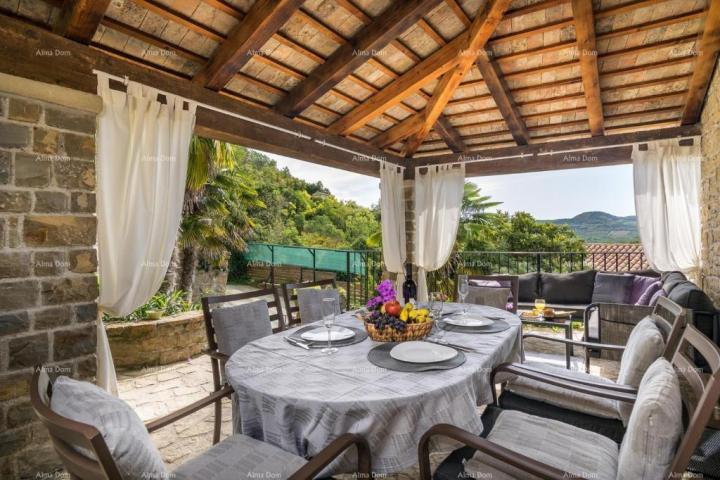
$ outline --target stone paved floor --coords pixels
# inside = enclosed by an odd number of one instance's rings
[[[129,403],[137,412],[142,420],[146,421],[167,414],[207,395],[212,391],[212,380],[210,363],[207,357],[201,356],[184,362],[158,367],[118,373],[120,397]],[[164,459],[171,469],[208,449],[212,443],[213,421],[213,407],[208,407],[156,432],[152,436]],[[526,355],[529,360],[541,358],[564,366],[563,347],[536,340],[528,340],[525,345]],[[613,378],[617,376],[617,362],[597,359],[593,359],[591,366],[591,373]],[[231,433],[229,400],[223,400],[223,438]],[[417,478],[417,471],[413,470],[384,478],[408,480]],[[433,464],[438,464],[453,448],[448,445],[433,456]],[[573,357],[573,368],[582,368],[583,363],[581,357]],[[549,329],[539,329],[543,334],[561,336],[561,332],[554,332]],[[576,331],[574,335],[578,339],[582,334]],[[343,477],[349,479],[353,477],[348,475]]]

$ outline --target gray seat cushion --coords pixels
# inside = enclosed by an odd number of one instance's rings
[[[272,334],[272,329],[267,302],[261,299],[253,302],[227,307],[217,308],[212,311],[212,319],[218,345],[218,350],[227,355],[231,355],[246,344],[258,339]]]
[[[592,303],[612,303],[629,304],[631,299],[634,277],[633,275],[610,274],[601,272],[596,275],[592,299]]]
[[[61,376],[54,382],[50,408],[63,417],[94,426],[101,434],[124,480],[155,479],[167,478],[167,472],[164,463],[145,426],[137,414],[129,405],[93,384]],[[78,452],[91,458],[95,458],[94,452],[77,447]]]
[[[568,273],[555,274],[551,273],[542,273],[540,277],[540,295],[545,299],[547,303],[568,304],[591,304],[594,287],[595,278],[597,271],[591,270]]]
[[[511,289],[509,288],[486,286],[469,286],[466,301],[467,303],[490,306],[504,310],[506,309],[511,296]]]
[[[605,418],[618,419],[619,415],[616,401],[591,395],[584,394],[523,377],[516,377],[509,382],[506,389],[518,395],[557,406]],[[597,377],[584,372],[555,367],[539,362],[526,362],[525,365],[551,373],[576,379],[614,385],[612,381],[602,377]]]
[[[500,414],[487,438],[492,442],[571,474],[568,478],[590,478],[605,480],[616,478],[618,461],[618,445],[604,436],[557,421],[529,415],[519,411],[507,410]],[[477,452],[465,465],[466,478],[491,478],[495,480],[535,478],[520,470],[505,465],[490,456]]]
[[[235,480],[242,478],[286,479],[306,463],[305,459],[294,455],[274,446],[243,435],[232,435],[193,459],[179,466],[171,475],[175,480]]]
[[[322,320],[322,303],[324,298],[333,298],[336,302],[336,314],[341,313],[340,306],[340,300],[339,291],[335,289],[304,288],[297,291],[297,298],[301,323],[306,324]]]
[[[680,383],[672,366],[665,358],[659,358],[647,370],[641,381],[636,400],[619,452],[618,469],[618,480],[652,480],[666,477],[668,473],[683,431]]]

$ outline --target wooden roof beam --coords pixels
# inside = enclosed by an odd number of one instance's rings
[[[231,32],[226,40],[218,46],[209,64],[194,77],[194,82],[215,90],[221,90],[232,78],[252,58],[254,51],[259,51],[262,47],[287,21],[304,2],[304,0],[259,0],[253,4],[245,17]]]
[[[455,153],[459,153],[468,150],[460,134],[448,119],[443,115],[441,115],[436,123],[433,127],[433,130],[438,133],[447,146]]]
[[[390,8],[388,12],[378,17],[358,33],[353,40],[342,45],[322,64],[315,69],[307,78],[293,89],[288,96],[279,102],[276,108],[279,112],[292,117],[300,113],[364,63],[372,58],[372,52],[381,50],[414,24],[432,9],[439,4],[441,0],[414,0],[404,2],[397,8]]]
[[[585,0],[572,0],[572,8],[575,21],[576,38],[584,93],[586,101],[590,130],[594,136],[604,135],[604,122],[597,57],[598,53],[596,47],[594,18],[592,8],[592,2]]]
[[[482,51],[478,56],[475,63],[480,71],[488,89],[489,90],[515,141],[519,145],[527,145],[530,137],[520,113],[515,102],[510,93],[509,88],[503,77],[502,72],[496,62],[489,57],[486,52]]]
[[[63,5],[60,13],[53,26],[53,32],[63,36],[88,45],[92,40],[109,5],[110,0],[66,0]]]
[[[681,118],[684,125],[696,123],[700,118],[704,101],[720,51],[720,0],[710,0],[703,34],[696,51],[698,52],[696,61],[694,65],[693,75],[690,81],[688,97]]]
[[[421,114],[423,119],[423,124],[420,130],[407,140],[404,149],[405,157],[412,157],[442,113],[448,102],[473,64],[479,53],[484,48],[490,37],[496,29],[512,0],[493,0],[485,4],[484,9],[480,12],[476,16],[464,37],[464,43],[458,53],[459,59],[457,65],[447,72],[436,86],[432,97]]]

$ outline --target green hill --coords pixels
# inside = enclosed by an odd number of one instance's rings
[[[573,229],[577,234],[587,242],[598,243],[635,243],[639,242],[639,235],[637,229],[637,221],[636,216],[619,217],[603,212],[595,211],[593,212],[584,212],[572,218],[549,220],[542,220],[543,222],[566,225]]]

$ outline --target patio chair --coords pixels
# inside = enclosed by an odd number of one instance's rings
[[[623,352],[617,382],[583,372],[563,369],[536,362],[520,364],[502,364],[491,372],[491,385],[496,385],[496,378],[508,379],[499,398],[493,387],[493,397],[497,405],[504,409],[513,410],[554,419],[604,435],[616,441],[622,438],[631,413],[630,405],[605,398],[568,390],[562,387],[567,382],[588,387],[614,391],[635,393],[645,370],[660,356],[669,360],[674,352],[686,323],[682,308],[668,299],[662,298],[651,315],[639,323],[631,334],[626,347],[598,344],[594,348],[612,348]],[[533,334],[527,334],[523,337],[548,338]],[[560,383],[545,382],[545,378],[551,378]],[[583,344],[588,342],[577,342],[561,339],[574,344]]]
[[[521,412],[490,407],[484,416],[484,426],[488,426],[480,436],[448,424],[433,425],[423,436],[418,447],[420,478],[426,480],[431,478],[429,455],[430,442],[435,435],[448,437],[465,445],[451,454],[436,470],[434,479],[467,478],[522,479],[533,478],[556,479],[580,478],[652,480],[682,478],[697,445],[720,397],[720,349],[692,325],[684,331],[670,363],[666,358],[659,358],[648,368],[636,392],[603,389],[568,383],[567,388],[635,405],[625,434],[620,445],[601,435],[555,420],[538,417]],[[701,374],[690,350],[700,353],[710,367],[710,374]],[[680,377],[689,388],[680,388]],[[547,382],[558,382],[557,378],[547,377]]]
[[[519,293],[519,277],[516,275],[468,275],[469,291],[466,302],[482,305],[486,305],[517,313]]]
[[[269,288],[243,293],[218,296],[202,297],[201,302],[204,316],[208,346],[203,352],[209,356],[211,361],[214,391],[220,391],[225,383],[224,374],[225,363],[234,352],[249,342],[285,329],[282,307],[277,289]],[[215,406],[215,421],[213,443],[217,443],[220,438],[222,418],[221,405],[219,401]],[[244,302],[237,305],[226,307],[220,306],[234,302]],[[272,321],[277,322],[277,327],[272,327]],[[267,297],[272,297],[272,301],[267,302]],[[270,309],[275,309],[275,313],[270,313]]]
[[[321,290],[332,289],[338,301],[338,308],[341,308],[340,302],[340,298],[335,279],[324,279],[316,281],[297,283],[286,283],[282,285],[283,297],[288,326],[306,323],[310,323],[321,320],[321,314],[318,307],[319,307],[322,295],[327,295],[327,292],[320,292],[317,287]]]
[[[227,480],[247,477],[249,472],[256,471],[265,478],[284,478],[292,480],[312,479],[336,458],[351,446],[356,445],[358,457],[358,474],[370,479],[371,463],[369,447],[364,437],[354,434],[344,434],[334,440],[316,456],[309,460],[294,455],[267,443],[239,434],[232,435],[200,455],[181,465],[172,472],[168,472],[149,434],[191,414],[230,395],[233,390],[228,386],[175,412],[144,424],[126,403],[88,382],[82,382],[62,377],[52,381],[44,366],[36,366],[30,385],[31,404],[40,421],[48,430],[53,445],[71,478],[86,480],[127,480],[173,478],[179,480]]]

